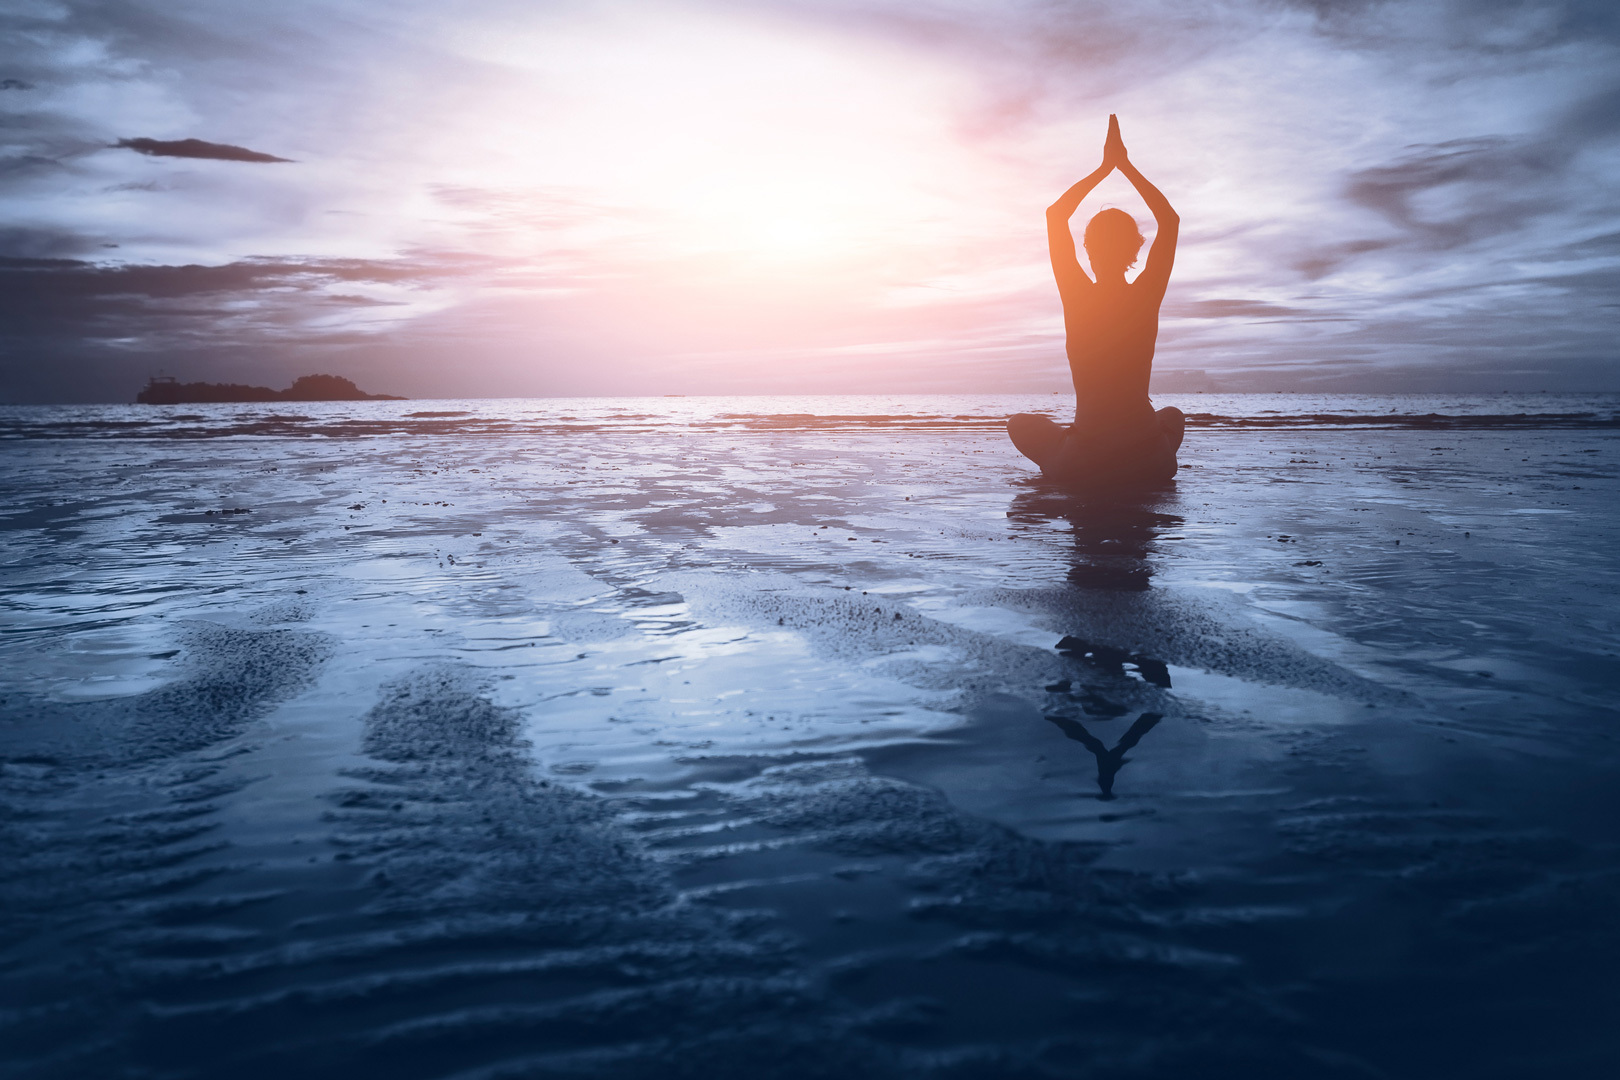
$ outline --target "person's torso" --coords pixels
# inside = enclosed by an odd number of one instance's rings
[[[1108,426],[1137,423],[1152,412],[1148,389],[1156,342],[1161,297],[1127,284],[1123,289],[1094,286],[1080,295],[1063,297],[1068,357],[1077,398],[1077,420]]]

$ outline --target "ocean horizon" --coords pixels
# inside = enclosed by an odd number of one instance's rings
[[[1072,397],[1062,394],[985,394],[825,395],[671,395],[610,397],[456,398],[385,401],[280,402],[155,405],[0,405],[0,439],[129,437],[192,438],[238,435],[351,437],[420,434],[486,435],[584,431],[593,429],[727,431],[794,429],[998,429],[1009,415],[1025,412],[1047,414],[1065,423],[1072,418]],[[1330,394],[1279,391],[1267,393],[1190,393],[1154,395],[1156,406],[1174,405],[1187,414],[1188,428],[1421,429],[1609,428],[1620,424],[1620,393]]]

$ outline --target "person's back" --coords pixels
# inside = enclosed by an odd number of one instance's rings
[[[1041,415],[1023,414],[1009,420],[1009,433],[1016,446],[1052,479],[1074,486],[1138,486],[1169,481],[1176,473],[1175,453],[1182,439],[1183,415],[1173,407],[1155,411],[1147,395],[1160,309],[1173,264],[1180,220],[1166,198],[1131,165],[1112,116],[1101,167],[1064,194],[1047,212],[1051,259],[1063,306],[1068,357],[1076,395],[1075,423],[1065,430]],[[1095,280],[1080,267],[1068,222],[1084,197],[1116,167],[1131,181],[1153,212],[1159,228],[1143,272],[1131,283],[1124,274],[1135,262],[1143,240],[1134,220],[1121,210],[1103,210],[1087,225],[1085,243]]]

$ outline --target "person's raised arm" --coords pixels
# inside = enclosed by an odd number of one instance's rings
[[[1083,200],[1116,166],[1108,158],[1105,146],[1104,161],[1098,168],[1067,190],[1047,211],[1049,249],[1053,270],[1061,292],[1065,292],[1072,286],[1092,283],[1080,266],[1069,221]],[[1115,131],[1111,117],[1111,135]]]
[[[1172,270],[1179,233],[1179,217],[1163,194],[1137,170],[1129,160],[1118,131],[1117,123],[1112,118],[1108,142],[1105,148],[1105,162],[1112,162],[1131,183],[1153,214],[1157,225],[1157,231],[1142,274],[1138,276],[1137,283],[1145,281],[1162,294],[1167,285]]]

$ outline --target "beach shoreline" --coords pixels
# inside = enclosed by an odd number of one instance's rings
[[[8,1064],[25,1076],[122,1071],[434,1075],[474,1067],[544,1075],[771,1075],[788,1047],[804,1076],[1129,1075],[1529,1075],[1558,1058],[1566,1076],[1596,1076],[1616,1047],[1600,1017],[1614,1000],[1615,796],[1616,569],[1609,551],[1620,487],[1620,438],[1604,425],[1379,429],[1251,424],[1190,431],[1176,490],[1141,500],[1077,501],[1040,484],[992,424],[1000,400],[953,408],[740,410],[688,399],[662,408],[546,402],[544,419],[493,403],[363,403],[310,411],[305,434],[243,435],[253,414],[198,411],[157,437],[66,437],[67,423],[119,424],[118,414],[56,414],[51,434],[10,441],[0,744],[8,819]],[[489,437],[397,430],[344,439],[324,430],[387,410],[433,423],[507,424]],[[901,425],[742,420],[768,416],[911,417]]]

